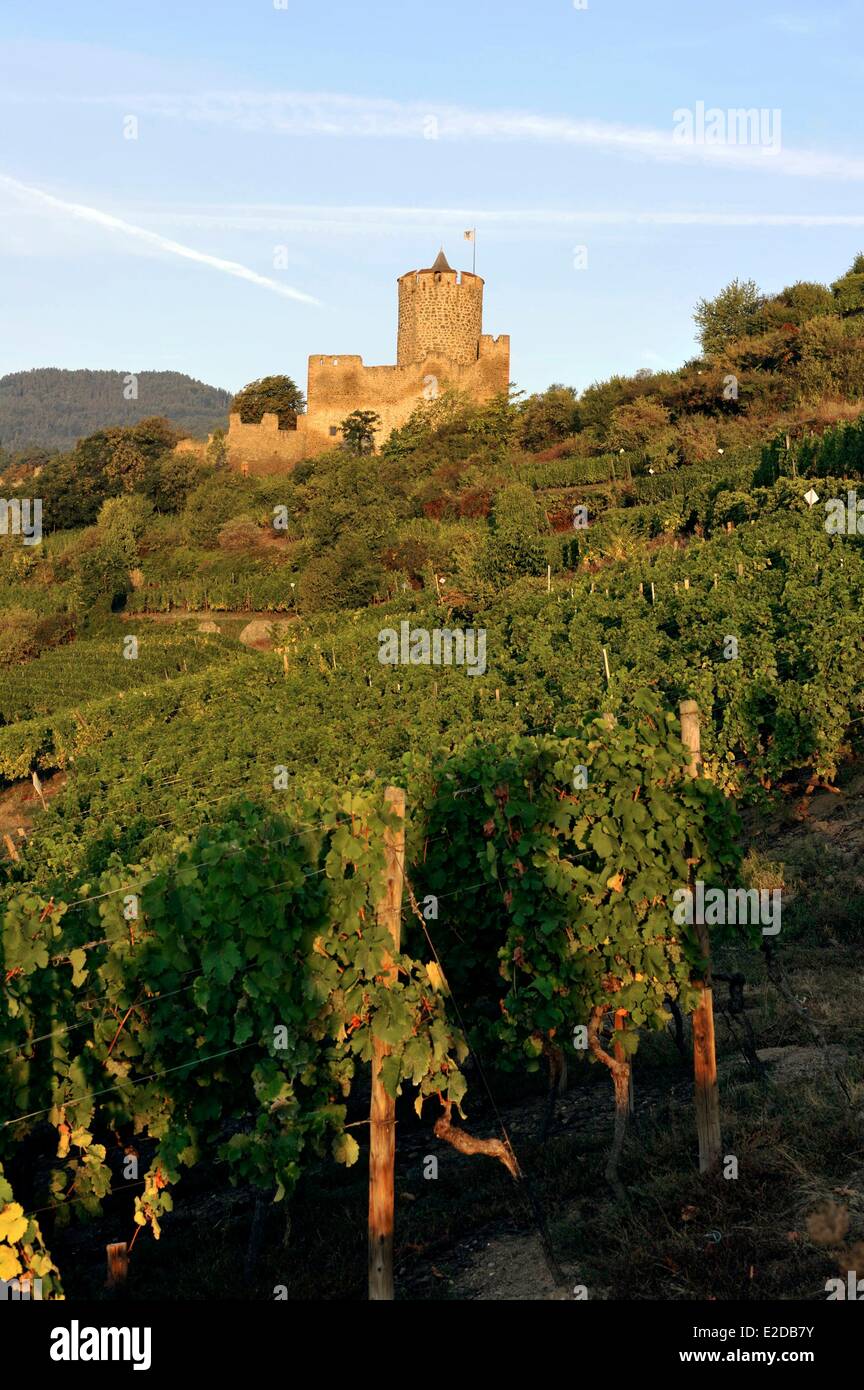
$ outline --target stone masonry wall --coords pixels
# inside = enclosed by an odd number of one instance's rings
[[[452,386],[482,402],[509,386],[509,336],[480,336],[479,357],[470,364],[455,363],[441,355],[428,355],[422,362],[407,366],[364,366],[359,356],[315,356],[309,358],[308,411],[297,418],[297,429],[279,430],[276,414],[265,414],[260,424],[242,424],[238,413],[231,414],[227,442],[231,465],[256,476],[290,470],[295,463],[340,444],[342,420],[356,409],[376,410],[382,421],[375,441],[380,445],[393,430],[404,424],[419,401]]]
[[[455,362],[466,364],[476,360],[482,327],[483,280],[478,276],[464,272],[450,272],[414,271],[400,277],[398,284],[399,308],[397,350],[397,362],[401,367],[420,361],[430,352],[443,353]]]

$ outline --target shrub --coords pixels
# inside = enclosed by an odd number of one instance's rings
[[[252,549],[257,546],[261,535],[260,529],[257,523],[251,516],[240,516],[229,519],[221,527],[218,534],[218,544],[221,549],[229,551],[239,551]]]
[[[0,611],[0,665],[17,663],[28,660],[38,655],[40,649],[38,637],[39,627],[39,616],[34,612],[20,607]]]

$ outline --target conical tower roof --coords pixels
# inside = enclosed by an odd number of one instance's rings
[[[451,271],[452,269],[448,262],[443,250],[442,246],[431,268],[433,272]]]

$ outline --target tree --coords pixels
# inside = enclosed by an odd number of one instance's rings
[[[831,290],[825,285],[814,282],[798,281],[792,285],[784,288],[766,307],[776,310],[777,320],[792,323],[798,326],[816,317],[835,313],[835,306]]]
[[[497,587],[505,585],[524,575],[539,575],[545,572],[547,560],[545,547],[540,536],[541,513],[532,489],[525,484],[515,483],[503,489],[495,500],[492,523],[480,565],[482,575]]]
[[[125,493],[135,492],[143,483],[147,470],[147,460],[141,451],[132,440],[126,437],[124,431],[124,437],[118,439],[105,466],[105,478],[112,491],[121,491]]]
[[[301,575],[299,590],[301,609],[308,614],[343,608],[357,608],[369,605],[386,583],[386,572],[377,557],[370,552],[363,539],[346,534],[337,543],[331,551],[313,558]]]
[[[579,427],[579,407],[574,389],[560,384],[553,384],[545,392],[534,394],[521,403],[518,416],[519,438],[522,447],[530,452],[536,452],[575,434]]]
[[[205,459],[208,465],[217,470],[222,469],[228,466],[228,449],[226,432],[217,428],[209,438],[205,451]]]
[[[375,435],[381,424],[380,416],[375,412],[368,410],[355,410],[341,422],[340,428],[342,432],[344,446],[350,452],[359,456],[374,453]]]
[[[260,423],[264,413],[273,413],[277,415],[280,429],[292,429],[296,427],[297,415],[305,410],[306,404],[303,394],[293,380],[289,376],[274,375],[259,379],[248,384],[235,395],[231,411],[239,413],[242,423]]]
[[[709,355],[719,352],[731,341],[762,329],[760,316],[765,299],[753,280],[740,281],[736,278],[712,300],[699,300],[694,315],[703,351]]]
[[[137,559],[138,545],[152,516],[152,506],[146,498],[136,494],[106,499],[101,508],[98,517],[98,527],[100,543],[111,548],[113,552],[122,555],[125,565],[132,566]]]
[[[843,316],[864,313],[864,253],[860,253],[855,259],[849,271],[832,285],[835,306]]]
[[[668,409],[658,401],[647,397],[625,405],[620,405],[613,410],[609,427],[609,441],[612,448],[636,454],[643,463],[658,472],[674,464],[676,436]]]
[[[148,460],[152,461],[173,450],[183,435],[169,420],[161,416],[145,417],[132,426],[125,428],[121,431]]]

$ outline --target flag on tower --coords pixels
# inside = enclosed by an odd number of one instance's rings
[[[473,242],[475,238],[476,229],[470,229],[464,231],[464,238],[466,241]]]

